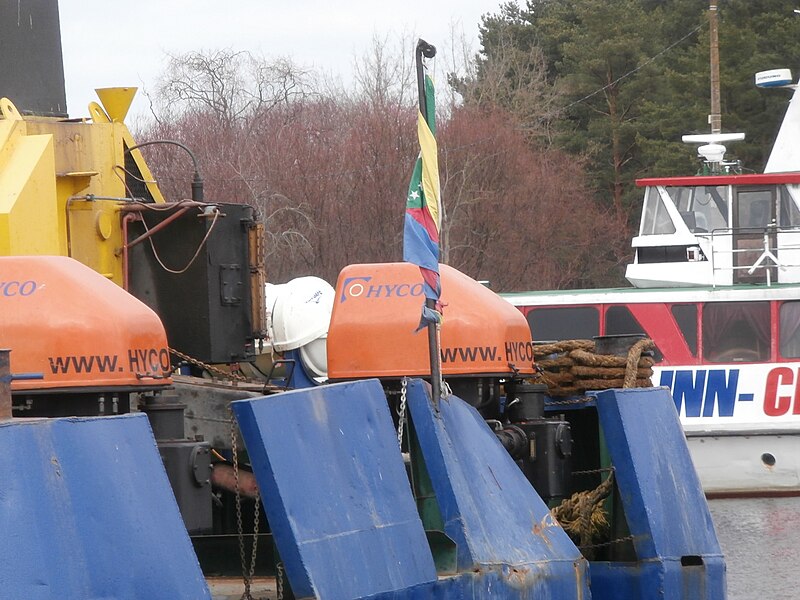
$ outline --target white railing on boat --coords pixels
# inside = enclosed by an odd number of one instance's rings
[[[764,270],[767,287],[772,285],[772,269],[784,270],[793,269],[800,271],[800,227],[780,227],[773,224],[766,227],[741,228],[717,228],[708,233],[695,233],[697,238],[708,240],[711,249],[710,258],[712,274],[712,287],[718,287],[717,273],[729,273],[734,280],[735,273],[741,271],[751,275]],[[763,242],[758,246],[742,248],[734,248],[734,235],[738,241],[757,241],[753,238],[760,234]],[[782,233],[797,234],[798,243],[778,243],[777,236]],[[737,261],[735,257],[759,252],[752,262]],[[792,250],[794,260],[782,260],[778,255],[783,255]],[[730,260],[722,260],[723,256],[727,256]]]

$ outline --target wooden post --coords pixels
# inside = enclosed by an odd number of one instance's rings
[[[721,133],[720,81],[719,64],[718,14],[717,0],[709,0],[709,11],[708,15],[709,21],[710,45],[710,69],[711,113],[709,116],[709,123],[711,127],[711,133],[716,134]]]

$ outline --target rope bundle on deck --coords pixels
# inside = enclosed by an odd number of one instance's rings
[[[541,371],[541,379],[548,387],[548,395],[560,397],[583,394],[589,390],[599,390],[612,388],[651,387],[652,367],[654,363],[652,356],[641,356],[646,351],[654,347],[651,339],[641,339],[632,345],[626,356],[595,354],[595,342],[588,340],[572,340],[534,346],[536,362]]]
[[[603,500],[609,496],[613,487],[613,471],[611,471],[606,479],[595,489],[578,492],[561,502],[559,506],[552,508],[550,512],[553,516],[578,546],[586,549],[585,554],[595,539],[606,534],[609,528],[608,518],[603,506]]]
[[[586,391],[614,388],[651,387],[652,368],[654,361],[653,356],[642,354],[655,347],[651,339],[642,338],[631,345],[625,356],[610,354],[597,354],[595,341],[588,340],[572,340],[534,346],[534,354],[542,380],[548,387],[548,396],[583,396]],[[625,540],[612,540],[595,545],[594,540],[606,538],[610,527],[603,503],[612,492],[614,483],[612,467],[608,476],[596,488],[577,492],[562,501],[560,505],[550,510],[552,514],[582,551],[587,558],[592,559],[597,548]],[[598,472],[610,469],[599,469]]]

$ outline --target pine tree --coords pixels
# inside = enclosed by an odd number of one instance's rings
[[[683,133],[709,132],[709,43],[706,2],[691,0],[528,0],[525,9],[505,4],[498,14],[484,18],[481,32],[482,50],[478,80],[497,56],[500,41],[509,38],[528,53],[536,45],[545,58],[548,84],[559,90],[557,116],[552,120],[553,143],[573,154],[587,158],[590,174],[599,202],[613,207],[621,222],[638,223],[639,195],[633,181],[641,176],[692,174],[697,167],[694,150],[679,141]],[[729,156],[741,159],[746,170],[761,171],[790,95],[777,91],[756,89],[752,80],[756,71],[782,67],[800,67],[800,20],[782,0],[719,0],[719,18],[722,131],[745,131],[748,139],[729,148]]]

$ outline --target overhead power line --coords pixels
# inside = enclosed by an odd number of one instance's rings
[[[681,38],[668,46],[633,69],[617,78],[613,81],[583,97],[578,100],[574,101],[562,108],[559,112],[563,112],[575,105],[581,103],[615,85],[622,80],[632,75],[651,63],[670,50],[681,43],[685,40],[699,31],[704,25],[700,24]]]

